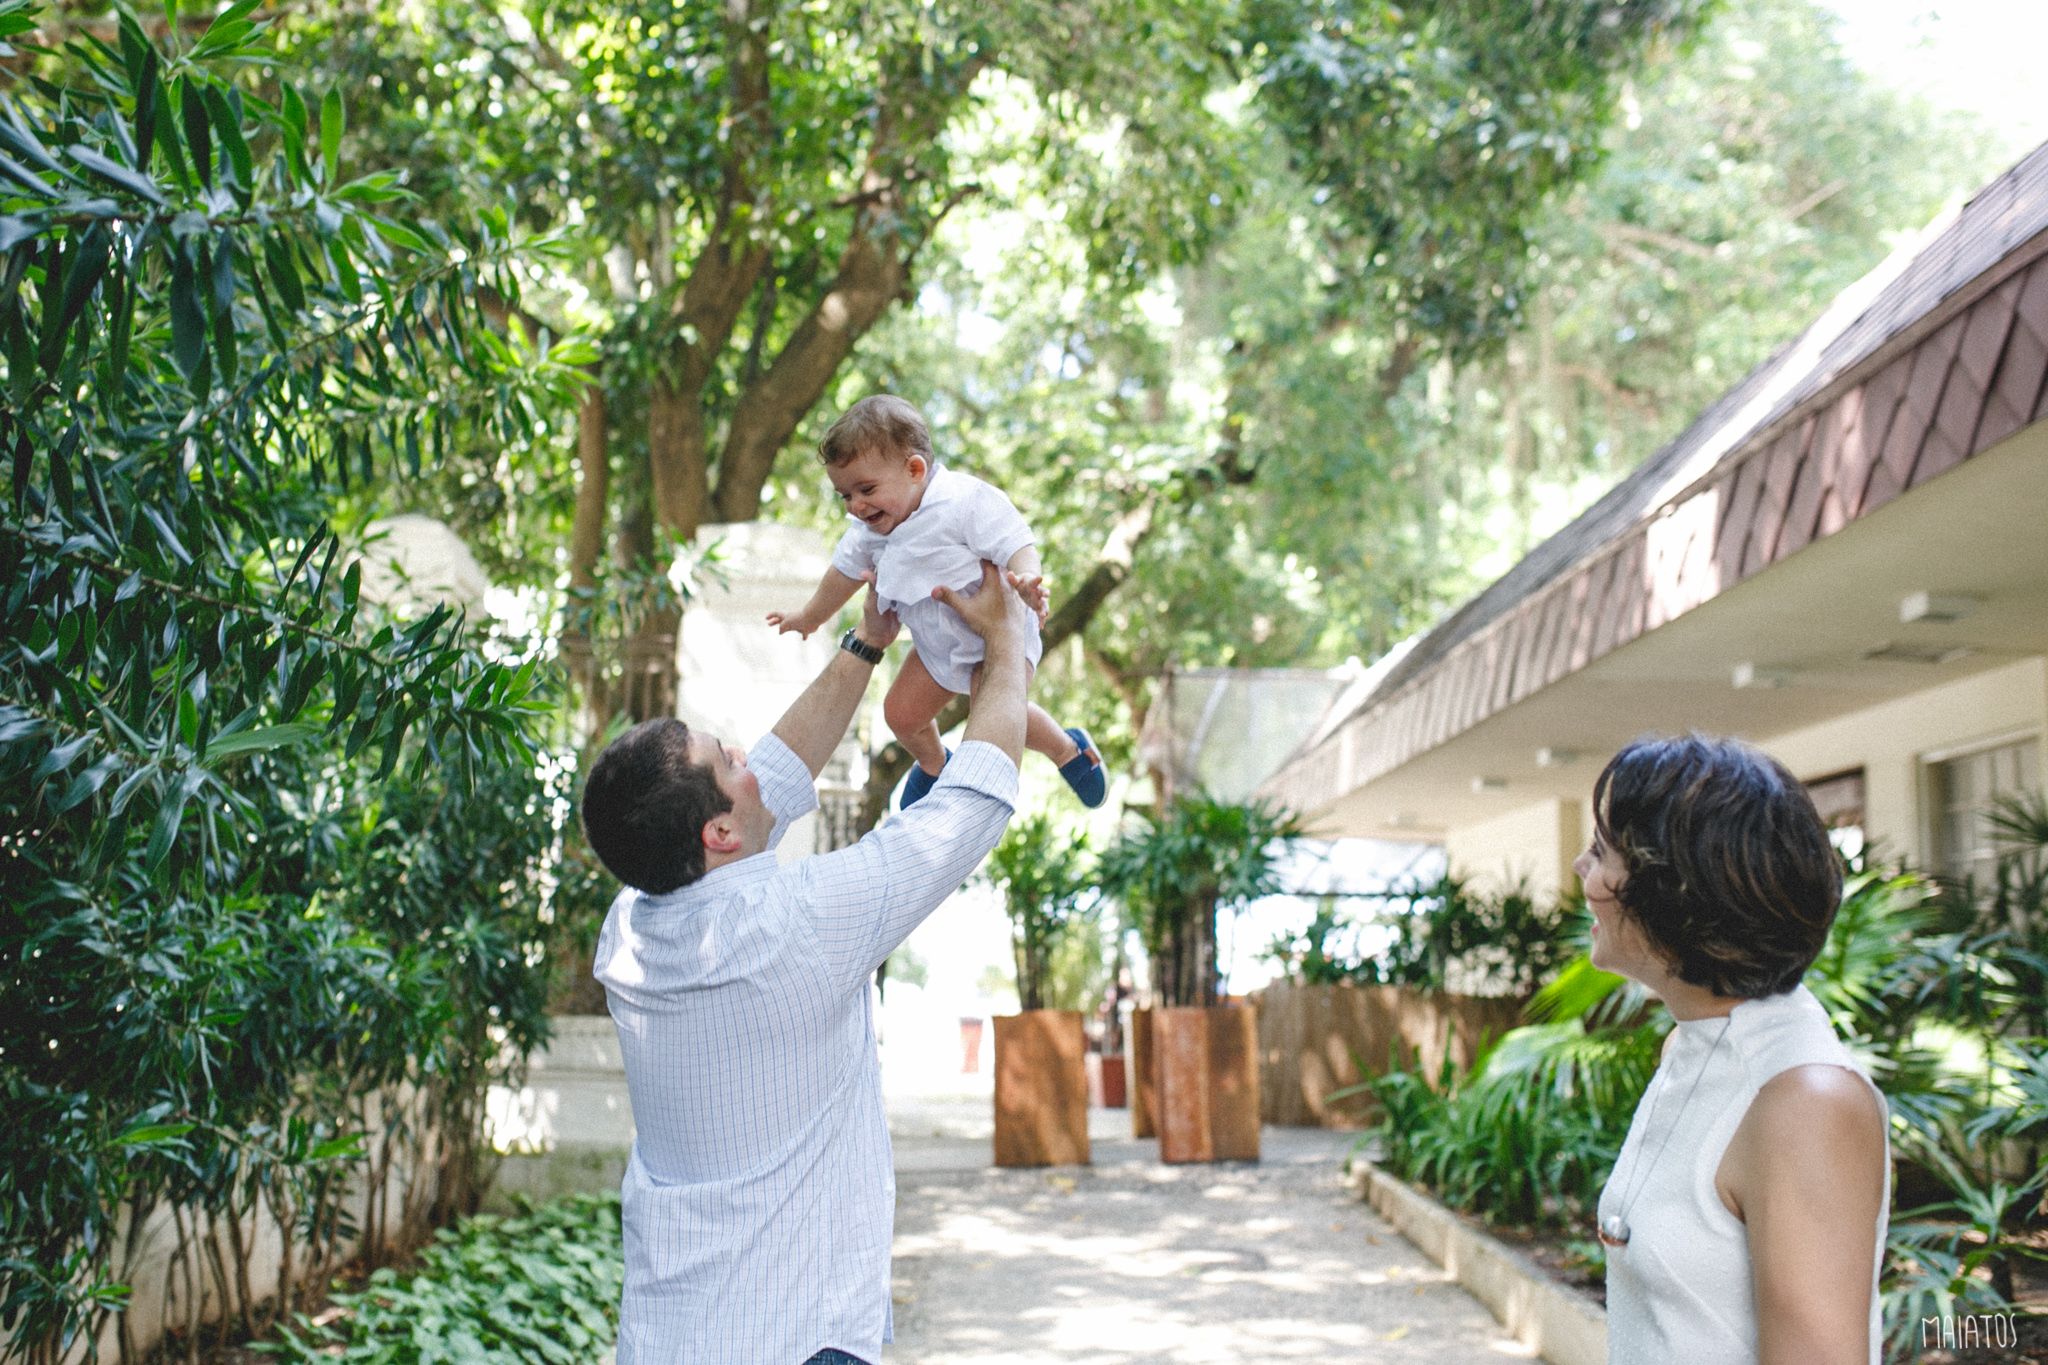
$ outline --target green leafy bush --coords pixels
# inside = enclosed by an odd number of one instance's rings
[[[1288,843],[1302,834],[1298,820],[1259,803],[1233,804],[1201,795],[1175,800],[1160,817],[1139,816],[1141,824],[1123,832],[1101,856],[1097,871],[1103,891],[1120,899],[1131,914],[1152,963],[1155,990],[1169,1006],[1201,1006],[1217,1004],[1219,976],[1216,923],[1217,910],[1278,891],[1277,864]]]
[[[1431,991],[1456,989],[1469,993],[1523,995],[1535,990],[1583,948],[1583,911],[1578,901],[1540,904],[1524,883],[1492,895],[1474,890],[1467,879],[1446,873],[1434,881],[1395,889],[1371,899],[1372,913],[1360,917],[1341,914],[1334,897],[1325,898],[1305,932],[1278,936],[1264,955],[1292,978],[1307,984],[1395,984]],[[1346,954],[1333,946],[1333,939],[1367,928],[1386,928],[1392,934],[1377,951]]]
[[[251,1333],[317,1286],[362,1235],[375,1253],[473,1204],[479,1175],[474,1116],[486,1078],[541,1035],[550,852],[563,794],[536,771],[535,737],[549,703],[532,651],[482,638],[449,609],[388,616],[363,599],[355,547],[326,523],[340,493],[373,470],[414,472],[456,439],[516,444],[531,437],[540,410],[570,396],[575,348],[539,352],[493,329],[478,297],[516,298],[518,250],[502,213],[464,231],[412,217],[393,175],[343,176],[341,91],[316,96],[279,77],[253,0],[186,24],[171,3],[159,38],[123,10],[54,51],[26,43],[41,22],[29,0],[0,0],[12,89],[0,105],[0,440],[10,476],[0,510],[0,1096],[0,1303],[12,1350],[35,1362],[74,1358],[117,1320],[124,1356],[140,1349],[123,1312],[147,1229],[171,1222],[171,1329],[195,1350],[207,1297]],[[255,1293],[248,1268],[260,1217],[285,1247],[277,1295]]]
[[[1412,1072],[1396,1068],[1363,1084],[1382,1104],[1386,1118],[1373,1133],[1382,1143],[1382,1163],[1396,1175],[1428,1185],[1452,1206],[1517,1226],[1571,1226],[1587,1218],[1615,1162],[1637,1104],[1653,1073],[1670,1019],[1662,1011],[1646,1012],[1642,995],[1580,958],[1532,1003],[1531,1013],[1546,1020],[1508,1032],[1481,1057],[1461,1084],[1447,1062],[1434,1087]]]
[[[1002,893],[1010,920],[1020,1006],[1023,1010],[1085,1008],[1089,980],[1085,970],[1076,975],[1070,945],[1092,938],[1096,907],[1081,904],[1090,884],[1085,874],[1086,838],[1059,828],[1048,813],[1040,812],[1013,822],[990,856],[983,876]]]
[[[333,1360],[373,1362],[377,1365],[597,1365],[615,1341],[623,1277],[623,1243],[620,1206],[617,1196],[579,1196],[547,1204],[508,1218],[477,1216],[441,1233],[419,1255],[415,1269],[403,1275],[388,1268],[376,1271],[362,1291],[332,1296],[340,1316],[317,1326],[302,1317],[272,1349],[279,1360],[305,1365],[325,1365]]]

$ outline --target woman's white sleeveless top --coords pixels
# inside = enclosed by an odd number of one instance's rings
[[[1638,1108],[1618,1161],[1599,1201],[1599,1220],[1622,1215],[1631,1233],[1625,1247],[1607,1247],[1609,1365],[1756,1365],[1758,1329],[1746,1228],[1722,1203],[1714,1184],[1726,1148],[1762,1085],[1789,1068],[1810,1064],[1841,1065],[1870,1080],[1837,1037],[1822,1006],[1803,985],[1786,994],[1744,1001],[1726,1018],[1682,1022]],[[1870,1361],[1881,1360],[1877,1280],[1885,1238],[1887,1200],[1880,1203],[1872,1277]]]

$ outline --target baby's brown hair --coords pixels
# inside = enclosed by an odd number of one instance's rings
[[[933,460],[928,428],[917,408],[902,398],[888,394],[876,394],[855,402],[829,429],[819,444],[819,457],[828,468],[837,468],[871,450],[894,452],[906,460],[913,455],[921,457],[929,467]]]

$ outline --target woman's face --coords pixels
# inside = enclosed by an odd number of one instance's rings
[[[1581,882],[1594,919],[1590,955],[1593,966],[1630,978],[1654,989],[1669,976],[1669,968],[1654,951],[1642,929],[1622,908],[1619,897],[1627,876],[1623,859],[1596,833],[1590,847],[1575,860],[1574,869]]]

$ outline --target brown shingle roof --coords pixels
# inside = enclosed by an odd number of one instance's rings
[[[1812,327],[1757,368],[1600,501],[1435,628],[1346,715],[1327,717],[1310,743],[1263,790],[1307,811],[1405,762],[2007,437],[2048,411],[2048,143],[1974,196],[1950,221],[1846,291]]]

